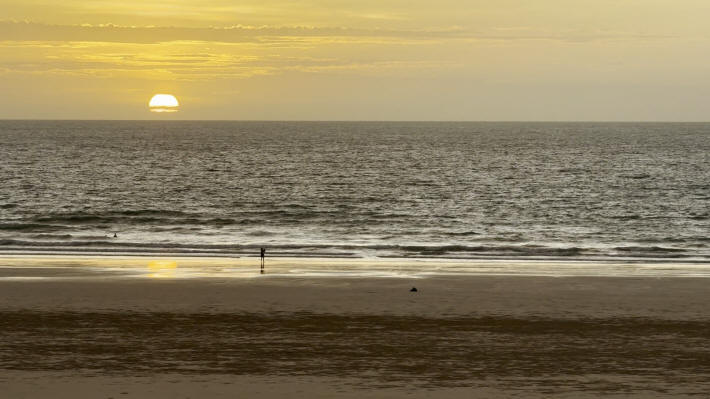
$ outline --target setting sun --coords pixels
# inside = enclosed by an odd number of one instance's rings
[[[155,94],[151,99],[149,103],[150,111],[153,112],[178,112],[179,102],[173,95],[167,94]]]

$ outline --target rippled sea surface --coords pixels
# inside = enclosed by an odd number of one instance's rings
[[[710,124],[485,123],[216,122],[44,121],[0,121],[0,250],[183,251],[225,253],[253,252],[254,247],[267,245],[270,254],[286,253],[349,256],[533,257],[597,258],[601,257],[710,259]]]

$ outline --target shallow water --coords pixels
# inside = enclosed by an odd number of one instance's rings
[[[0,182],[0,250],[187,251],[206,253],[249,253],[259,246],[268,246],[270,255],[313,253],[347,256],[514,257],[578,257],[710,259],[710,184],[710,124],[487,123],[201,122],[30,121],[0,121]]]
[[[323,278],[408,279],[421,279],[445,277],[505,276],[550,277],[684,278],[710,278],[710,269],[706,263],[630,261],[624,262],[599,261],[505,260],[500,259],[476,260],[390,258],[382,259],[340,258],[295,258],[281,257],[267,260],[265,270],[260,270],[258,258],[200,257],[183,257],[178,256],[80,256],[58,255],[45,257],[0,255],[0,281],[10,280],[109,279],[149,279],[158,278],[187,280],[216,279],[288,278],[317,280]]]

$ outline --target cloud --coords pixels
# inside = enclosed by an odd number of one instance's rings
[[[0,41],[61,41],[139,43],[155,43],[177,41],[196,41],[233,43],[256,42],[277,38],[328,38],[332,37],[361,38],[421,39],[464,38],[468,36],[466,32],[456,28],[444,30],[409,30],[363,29],[340,27],[314,27],[298,26],[286,27],[262,26],[258,27],[237,25],[226,27],[193,28],[187,27],[120,26],[111,24],[101,25],[53,25],[30,22],[0,21]]]
[[[568,31],[551,33],[523,28],[517,29],[492,29],[487,32],[476,32],[458,27],[424,30],[380,29],[367,29],[344,27],[276,26],[250,26],[238,25],[223,27],[123,26],[109,24],[55,25],[31,22],[0,21],[0,41],[84,42],[140,43],[144,44],[179,41],[192,41],[226,43],[254,43],[297,42],[306,39],[321,41],[329,40],[366,42],[374,39],[384,41],[481,40],[500,41],[545,40],[573,42],[585,42],[601,40],[649,40],[668,39],[670,36],[637,34],[632,32],[598,31]]]
[[[231,50],[230,45],[215,49],[212,53],[199,52],[201,46],[194,48],[181,42],[181,48],[160,48],[170,44],[135,44],[95,43],[107,47],[100,51],[84,51],[83,46],[75,50],[63,47],[55,51],[3,62],[4,71],[0,70],[0,74],[16,73],[20,74],[107,77],[127,76],[140,79],[169,79],[181,81],[211,80],[218,78],[243,78],[292,72],[313,74],[320,73],[337,74],[384,75],[413,73],[417,71],[432,71],[460,67],[461,65],[448,61],[397,59],[382,60],[359,56],[320,56],[269,54],[244,54],[240,52],[227,53],[220,50]]]

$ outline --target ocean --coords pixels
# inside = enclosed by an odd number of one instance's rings
[[[256,253],[264,245],[269,256],[464,258],[664,260],[705,262],[710,258],[710,123],[516,123],[440,122],[246,122],[197,121],[6,121],[0,121],[0,253],[39,252],[175,253],[224,256]]]

